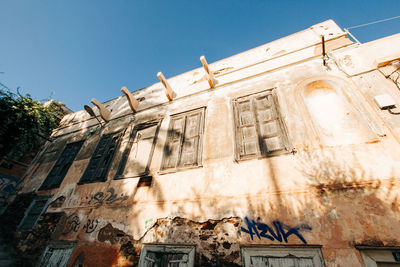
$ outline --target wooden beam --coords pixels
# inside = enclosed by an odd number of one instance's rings
[[[213,73],[211,72],[207,62],[205,58],[205,56],[201,56],[200,59],[201,62],[206,73],[207,79],[210,86],[212,89],[215,85],[215,79]]]
[[[100,116],[101,116],[103,120],[107,122],[110,119],[111,115],[110,111],[109,111],[99,102],[94,98],[90,101],[95,105],[96,105],[100,112]]]
[[[158,72],[157,75],[158,78],[161,82],[165,88],[166,90],[166,95],[169,100],[172,101],[173,97],[173,91],[171,87],[170,86],[162,73],[163,72]]]
[[[323,61],[323,65],[326,66],[326,62],[327,58],[325,47],[325,39],[323,35],[321,35],[322,51]]]
[[[125,94],[128,100],[130,107],[134,113],[137,111],[139,104],[139,103],[130,92],[126,87],[122,87],[121,90],[121,92]]]
[[[102,124],[101,122],[95,114],[93,110],[90,106],[86,105],[84,105],[84,108],[89,115],[95,118],[96,118],[96,119],[99,123],[101,126]]]

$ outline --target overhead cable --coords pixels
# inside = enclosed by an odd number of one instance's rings
[[[348,29],[352,29],[361,27],[369,25],[378,23],[387,21],[395,19],[400,18],[400,16],[396,16],[394,17],[393,17],[385,19],[380,20],[367,23],[363,24],[350,27],[346,28]]]

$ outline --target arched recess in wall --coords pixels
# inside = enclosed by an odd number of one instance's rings
[[[300,84],[296,89],[296,99],[303,110],[304,119],[307,129],[310,129],[309,134],[311,140],[316,140],[321,146],[334,146],[374,142],[378,141],[377,130],[373,119],[364,105],[360,95],[354,92],[355,88],[351,85],[340,78],[329,76],[325,76],[308,79]]]

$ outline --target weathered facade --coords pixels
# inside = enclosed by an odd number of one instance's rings
[[[168,84],[158,83],[132,93],[139,103],[135,113],[124,95],[103,104],[112,116],[101,125],[84,110],[65,116],[36,161],[30,166],[15,202],[11,204],[3,217],[2,227],[22,262],[27,265],[55,263],[59,266],[160,266],[218,266],[386,266],[400,261],[400,145],[399,84],[400,34],[363,44],[355,43],[332,21],[327,21],[295,34],[208,65],[212,75],[207,75],[203,67],[168,79]],[[172,101],[165,96],[165,86],[172,88]]]

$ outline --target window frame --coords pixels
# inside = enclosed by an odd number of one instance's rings
[[[130,133],[127,146],[122,153],[116,172],[113,179],[118,180],[139,177],[148,177],[150,171],[150,167],[154,153],[162,120],[157,120],[155,121],[145,122],[134,126],[131,133]],[[156,128],[153,139],[152,146],[149,153],[146,167],[144,172],[137,175],[131,176],[124,176],[123,173],[125,169],[128,162],[129,155],[132,149],[133,141],[135,140],[136,136],[139,131],[148,128],[153,127],[156,126]]]
[[[315,267],[325,267],[325,262],[321,250],[321,246],[283,246],[275,245],[277,246],[270,245],[272,246],[245,246],[241,247],[242,261],[243,267],[248,267],[252,266],[250,259],[251,256],[269,256],[277,258],[284,258],[287,256],[292,255],[298,258],[312,258]]]
[[[202,167],[203,138],[204,134],[206,111],[205,106],[170,115],[170,119],[166,138],[163,150],[163,155],[160,168],[159,174],[165,174],[190,169]],[[198,133],[197,159],[196,163],[192,165],[180,165],[181,163],[182,152],[184,144],[185,138],[187,117],[200,111],[200,119]],[[185,119],[182,136],[180,138],[179,155],[175,167],[166,167],[167,159],[166,152],[168,148],[172,133],[173,122],[180,117],[184,117]]]
[[[37,263],[37,264],[34,266],[39,267],[43,266],[44,262],[42,261],[45,260],[46,255],[50,249],[61,249],[66,250],[66,251],[69,255],[67,262],[66,261],[65,266],[67,266],[69,261],[70,261],[72,253],[75,247],[76,243],[77,242],[71,241],[53,241],[48,245],[47,245]]]
[[[145,262],[146,256],[148,251],[153,252],[162,252],[167,253],[176,252],[186,254],[188,255],[188,261],[187,266],[189,267],[193,267],[194,265],[195,253],[196,247],[195,245],[173,244],[143,244],[143,246],[141,250],[139,262],[138,266],[141,267],[141,266],[145,266]]]
[[[237,97],[231,100],[233,115],[234,143],[234,153],[235,161],[238,162],[248,160],[264,158],[287,154],[294,152],[294,148],[291,143],[289,136],[287,127],[285,123],[281,112],[277,94],[276,92],[276,88],[271,88],[265,90]],[[285,148],[277,151],[273,151],[268,153],[264,145],[260,145],[260,139],[262,136],[260,133],[260,129],[259,122],[255,113],[254,108],[254,99],[266,96],[271,95],[277,118],[276,119],[278,122],[280,127],[279,128],[282,134],[282,143]],[[247,155],[242,156],[240,152],[241,148],[240,135],[238,131],[239,125],[239,116],[238,103],[246,101],[247,99],[251,101],[251,111],[254,117],[254,124],[256,129],[257,137],[257,152],[255,155],[245,156]]]
[[[83,140],[76,141],[72,142],[66,144],[63,149],[57,160],[51,169],[46,178],[38,190],[40,191],[45,190],[49,190],[57,188],[59,188],[68,172],[70,168],[75,160],[75,159],[79,153],[85,142],[84,138]],[[78,149],[71,162],[70,162],[68,167],[62,177],[58,178],[60,180],[58,184],[54,184],[51,186],[45,186],[48,179],[55,179],[50,176],[51,175],[53,170],[57,165],[61,159],[68,146],[69,146],[81,143]]]
[[[26,211],[25,210],[24,216],[17,227],[17,231],[22,232],[30,232],[35,226],[44,212],[46,211],[50,203],[50,201],[52,197],[52,195],[43,195],[41,196],[36,196],[30,204]],[[44,200],[47,199],[46,202],[41,211],[37,216],[33,223],[29,228],[25,229],[21,229],[26,219],[28,218],[29,214],[34,207],[34,206],[37,202],[41,200]]]
[[[109,172],[116,155],[121,143],[121,141],[126,132],[126,128],[121,130],[101,135],[94,151],[78,183],[77,182],[78,185],[87,184],[93,183],[104,182],[108,180]],[[97,155],[99,151],[99,147],[101,140],[107,136],[111,136],[112,140],[116,135],[117,137],[117,142],[114,146],[113,154],[112,155],[107,164],[107,166],[105,172],[104,177],[95,178],[91,178],[85,177],[89,175],[87,173],[89,170],[89,166],[90,168],[93,163],[91,162],[95,159],[92,158]],[[104,158],[105,157],[104,153],[100,158]],[[97,166],[100,164],[98,163],[95,165]]]
[[[400,255],[400,247],[378,247],[360,246],[356,246],[356,247],[360,253],[364,263],[366,267],[378,267],[377,263],[395,263],[400,264],[400,258],[397,262],[393,254],[393,252],[399,253]]]

